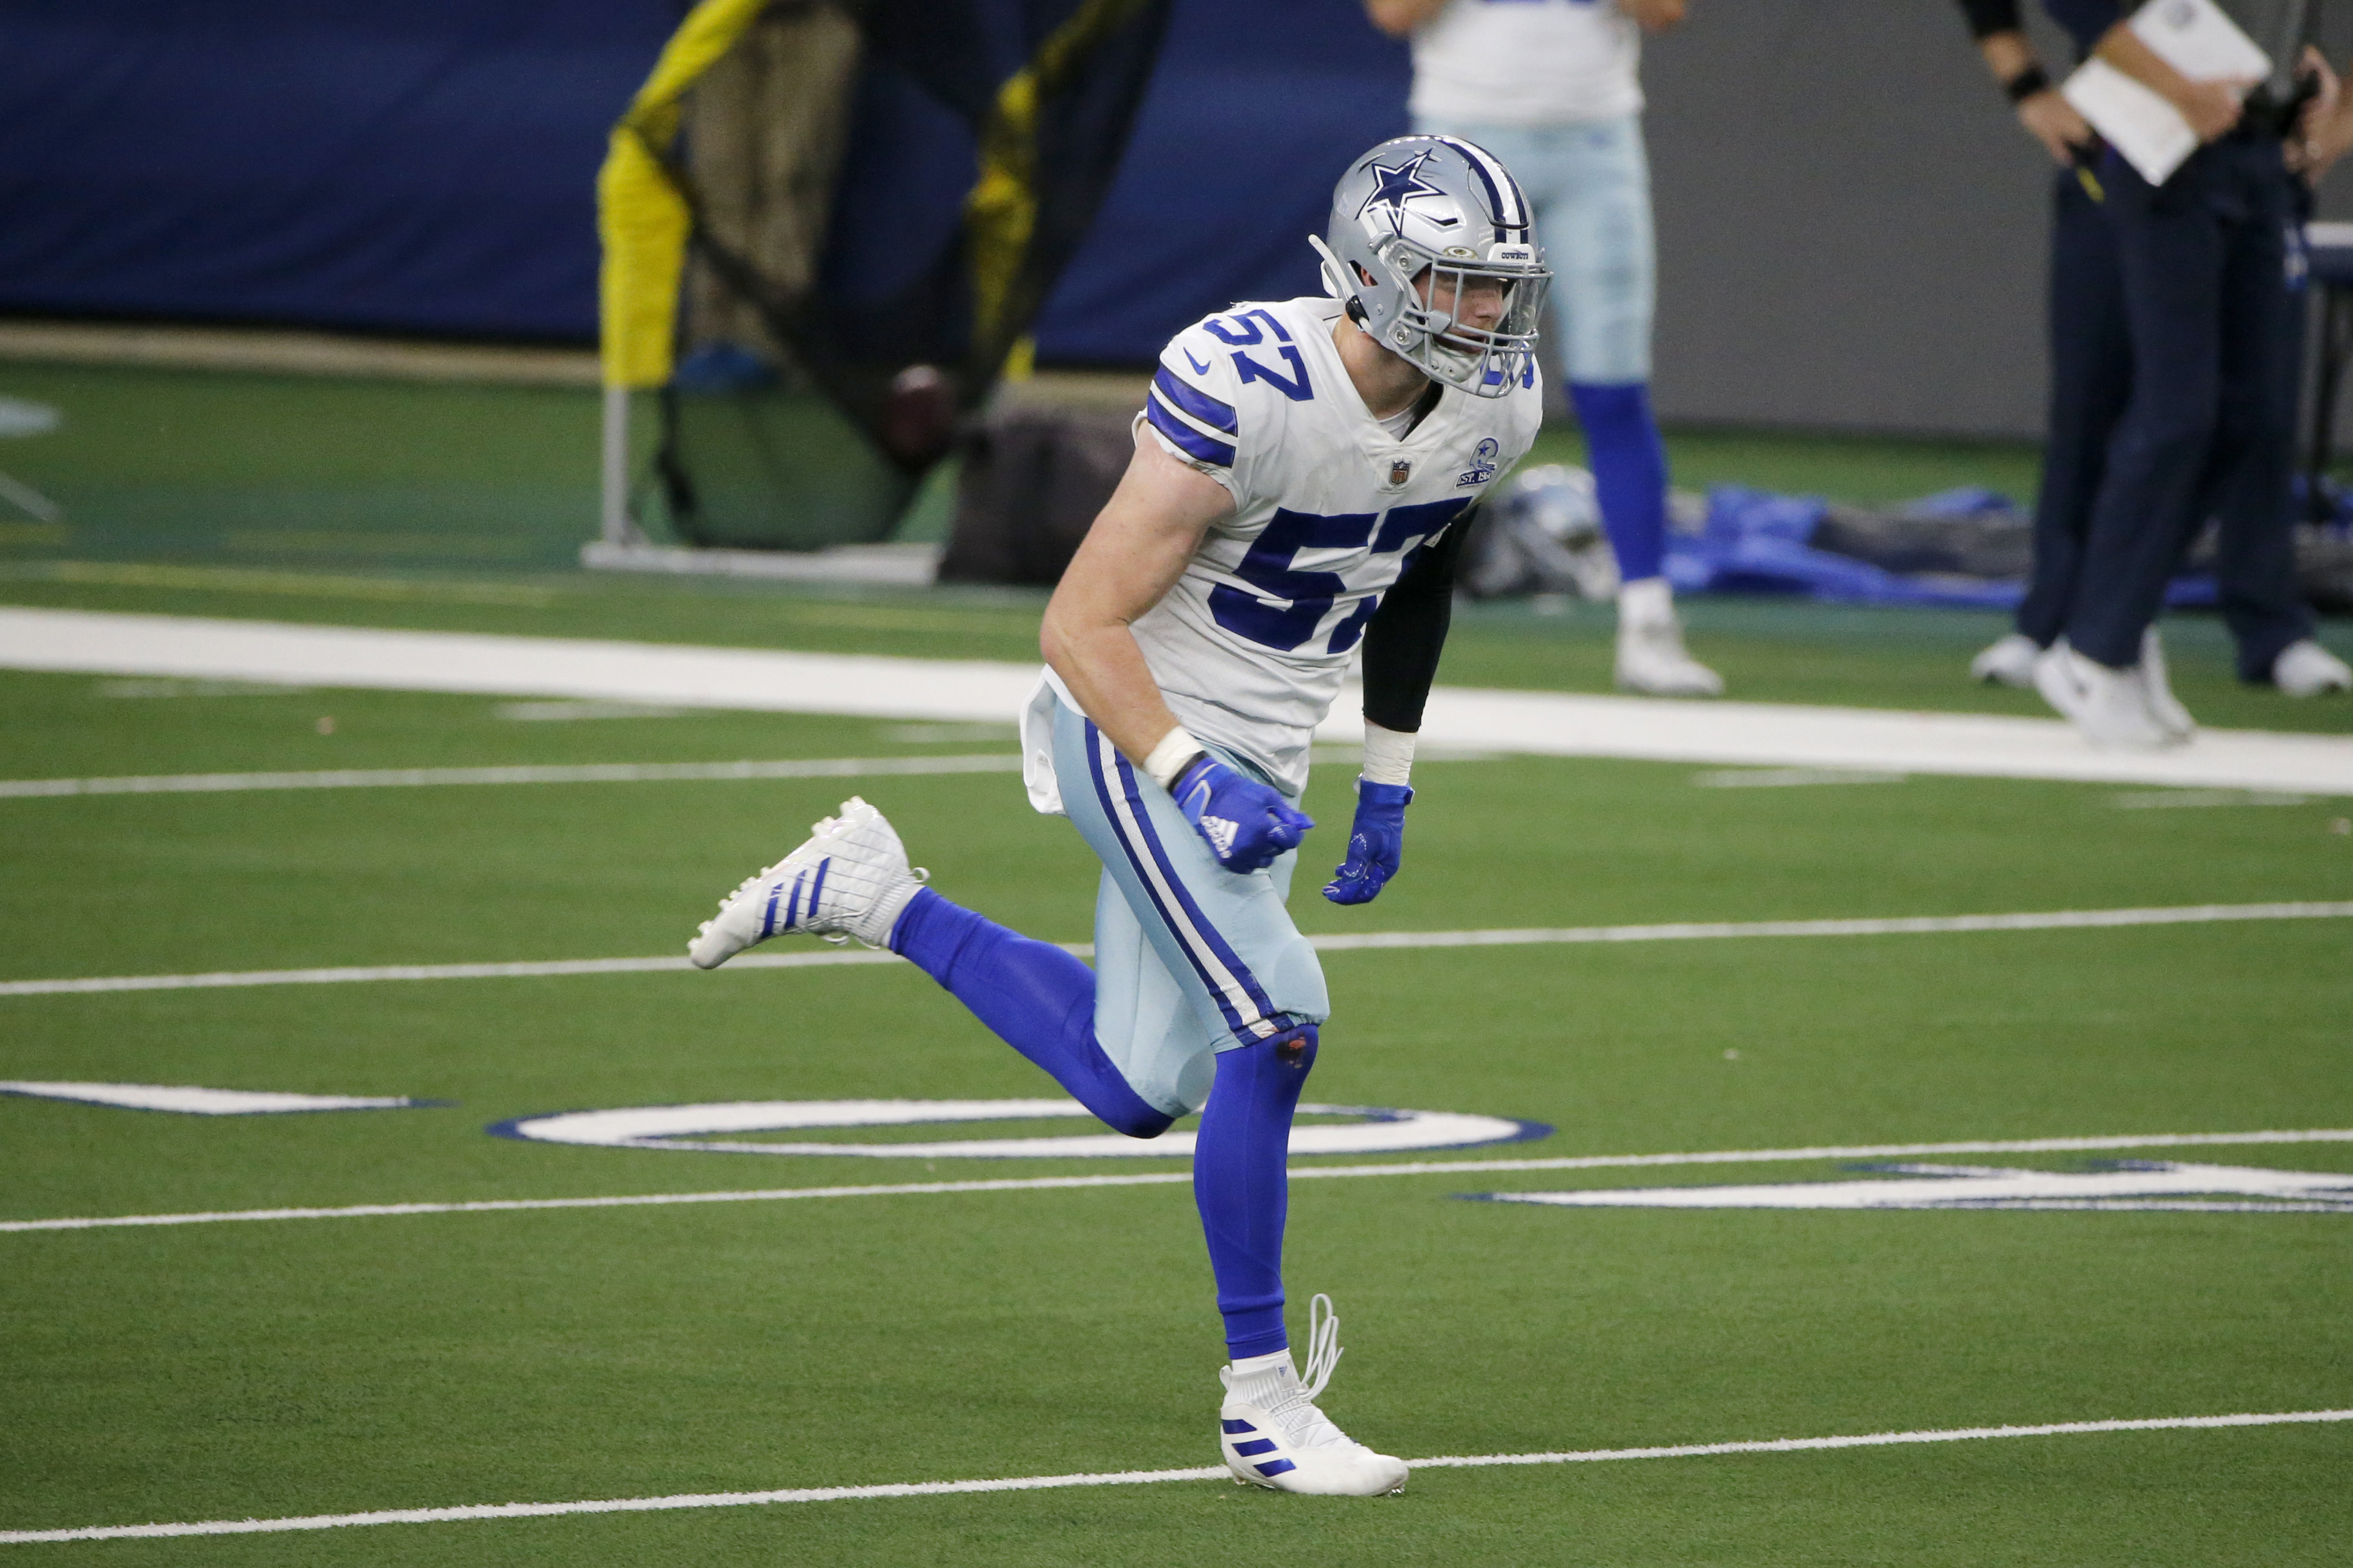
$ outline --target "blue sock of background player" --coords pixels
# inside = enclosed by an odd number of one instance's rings
[[[1647,382],[1618,384],[1571,383],[1567,390],[1587,440],[1599,507],[1624,583],[1657,577],[1662,571],[1665,533],[1665,508],[1668,471],[1662,441],[1650,406]]]
[[[1304,1025],[1287,1036],[1220,1053],[1197,1147],[1195,1184],[1231,1355],[1238,1359],[1285,1350],[1280,1261],[1287,1207],[1285,1169],[1292,1117],[1316,1050],[1315,1029]],[[1092,1029],[1096,976],[1086,964],[1056,946],[1022,936],[926,889],[911,901],[892,933],[890,946],[932,976],[1001,1038],[1040,1068],[1107,1126],[1132,1137],[1150,1138],[1167,1129],[1174,1119],[1138,1097],[1103,1050]]]

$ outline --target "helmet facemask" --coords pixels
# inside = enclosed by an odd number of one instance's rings
[[[1535,347],[1550,276],[1526,226],[1525,201],[1505,170],[1483,151],[1455,139],[1416,136],[1387,142],[1359,162],[1335,191],[1330,241],[1310,238],[1324,262],[1327,290],[1349,303],[1349,314],[1372,338],[1432,379],[1481,397],[1499,397],[1534,383]],[[1473,323],[1493,302],[1499,291],[1501,310],[1485,327]]]

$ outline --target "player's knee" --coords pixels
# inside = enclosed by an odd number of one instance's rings
[[[1136,1106],[1103,1120],[1112,1130],[1130,1138],[1147,1140],[1157,1138],[1168,1130],[1176,1119],[1141,1101]]]
[[[1303,1074],[1313,1068],[1319,1044],[1319,1028],[1315,1023],[1301,1023],[1266,1042],[1277,1062]]]

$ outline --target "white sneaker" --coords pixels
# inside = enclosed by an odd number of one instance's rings
[[[895,921],[928,875],[912,869],[898,836],[878,809],[855,795],[842,804],[839,815],[813,825],[811,837],[779,862],[745,879],[688,946],[694,965],[711,970],[743,950],[776,935],[800,931],[839,942],[853,937],[871,947],[882,947]]]
[[[1663,577],[1652,577],[1620,585],[1614,682],[1620,689],[1655,696],[1711,697],[1721,695],[1725,684],[1717,673],[1694,659],[1684,648],[1680,625],[1672,610],[1671,589]]]
[[[1969,672],[1972,679],[1982,683],[1997,683],[2031,690],[2034,686],[2033,666],[2044,650],[2023,633],[2011,632],[1983,649],[1970,662]]]
[[[2282,692],[2293,697],[2312,697],[2337,691],[2353,690],[2353,668],[2312,638],[2304,638],[2291,644],[2277,656],[2272,670],[2273,681]]]
[[[2192,715],[2175,697],[2170,689],[2161,643],[2156,627],[2146,629],[2142,642],[2139,672],[2145,703],[2152,718],[2178,742],[2187,742],[2196,735],[2197,726]]]
[[[2116,670],[2075,653],[2062,638],[2035,662],[2035,688],[2053,708],[2069,719],[2093,745],[2103,749],[2152,751],[2178,744],[2184,738],[2169,731],[2151,712],[2140,667]]]
[[[1327,1384],[1341,1352],[1329,1297],[1319,1294],[1311,1300],[1308,1366],[1311,1381],[1302,1384],[1287,1351],[1235,1363],[1219,1370],[1227,1392],[1220,1412],[1220,1447],[1226,1463],[1238,1480],[1276,1490],[1324,1496],[1374,1496],[1402,1491],[1409,1472],[1404,1461],[1378,1453],[1347,1436],[1313,1403]]]

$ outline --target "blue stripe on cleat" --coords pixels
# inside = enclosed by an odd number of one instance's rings
[[[1261,1477],[1271,1477],[1291,1471],[1296,1468],[1293,1461],[1286,1459],[1279,1459],[1254,1467]]]
[[[1238,1456],[1250,1457],[1273,1451],[1278,1446],[1274,1440],[1261,1438],[1250,1442],[1234,1445],[1234,1451]]]
[[[776,928],[776,904],[784,890],[783,885],[780,881],[772,889],[765,910],[763,921],[759,936],[764,939],[773,934]]]
[[[1231,1419],[1221,1419],[1221,1429],[1227,1435],[1249,1433],[1254,1432],[1256,1428],[1248,1422]]]
[[[830,857],[819,862],[810,892],[807,913],[811,920],[817,918],[818,903],[827,873],[830,865]]]

